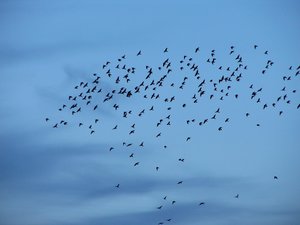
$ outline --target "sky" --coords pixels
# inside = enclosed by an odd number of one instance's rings
[[[216,225],[242,224],[271,225],[300,224],[299,133],[300,76],[295,75],[299,64],[300,41],[299,16],[300,4],[297,0],[209,1],[139,1],[135,0],[121,1],[116,0],[106,1],[15,1],[0,0],[0,7],[0,191],[0,225],[105,225],[160,224],[195,225],[199,224]],[[125,85],[131,90],[147,76],[146,66],[153,68],[153,79],[158,80],[163,74],[157,69],[168,57],[173,71],[168,76],[162,87],[157,87],[160,99],[150,100],[151,90],[147,90],[148,99],[143,98],[143,94],[135,94],[129,98],[116,94],[111,101],[103,103],[106,94]],[[84,88],[73,89],[82,82],[92,84],[94,72],[100,77],[102,92],[92,100],[91,106],[82,105],[82,112],[73,115],[66,109],[59,111],[63,104],[71,105],[68,96],[77,96]],[[213,92],[209,79],[217,79],[227,73],[225,69],[230,66],[232,72],[237,64],[235,58],[239,54],[244,58],[241,82],[230,82],[229,98],[219,99],[223,94],[219,91],[223,88],[225,94],[228,83],[221,82],[212,100],[208,97]],[[180,70],[180,62],[185,54],[198,65],[201,79],[195,79],[193,72],[187,68]],[[136,73],[131,75],[129,84],[122,78],[125,74],[114,66],[125,63],[136,68]],[[205,96],[201,98],[197,92],[198,84],[205,78]],[[215,49],[216,65],[205,62],[211,55]],[[275,99],[286,94],[291,104]],[[275,63],[262,74],[268,60]],[[251,100],[251,92],[261,89],[257,97]],[[123,111],[133,111],[127,118],[123,118]],[[172,103],[163,100],[175,96],[176,100]],[[197,125],[206,118],[210,121],[205,125]],[[112,79],[106,73],[108,66],[112,72]],[[183,90],[178,88],[187,76]],[[135,122],[134,135],[128,135]],[[117,76],[121,78],[121,84],[114,83]],[[121,107],[115,111],[112,104],[117,104]],[[69,123],[65,126],[60,124],[61,119]],[[283,80],[283,76],[291,76],[291,80]],[[122,142],[134,144],[127,148]],[[146,112],[141,116],[137,116],[144,108]],[[196,92],[198,104],[193,103]],[[171,111],[166,110],[166,106],[173,106]],[[235,52],[230,56],[231,45]],[[103,69],[107,61],[112,62]],[[154,105],[154,112],[148,111]],[[52,127],[59,122],[59,128]],[[144,148],[138,145],[144,141]],[[217,120],[210,119],[216,114]],[[276,107],[272,107],[272,102],[276,102]],[[269,107],[263,109],[265,102]],[[141,49],[142,55],[136,56]],[[97,101],[98,108],[93,110]],[[221,113],[215,113],[219,107]],[[171,126],[165,125],[170,120]],[[118,130],[112,129],[117,124]],[[262,102],[257,103],[258,96]],[[164,120],[157,126],[160,119]]]

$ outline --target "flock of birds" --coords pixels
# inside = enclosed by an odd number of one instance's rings
[[[244,61],[243,56],[237,52],[235,46],[229,46],[228,53],[234,63],[230,66],[221,65],[216,57],[216,50],[212,50],[203,62],[215,69],[220,75],[211,76],[207,77],[202,73],[197,56],[202,52],[198,46],[190,56],[185,55],[178,61],[170,60],[169,49],[165,48],[162,52],[164,58],[158,66],[152,67],[148,65],[141,71],[135,67],[126,64],[127,56],[123,55],[115,60],[106,62],[102,65],[100,73],[93,73],[91,81],[81,81],[74,87],[76,93],[68,96],[67,100],[58,110],[68,112],[70,116],[74,116],[88,110],[97,112],[105,104],[116,112],[119,117],[125,120],[132,117],[135,122],[136,118],[142,117],[147,113],[151,113],[156,110],[157,102],[163,105],[164,110],[160,109],[161,117],[154,125],[158,130],[161,126],[172,127],[174,122],[172,119],[175,106],[183,109],[189,106],[189,104],[198,104],[203,99],[217,102],[232,98],[238,100],[241,93],[234,93],[234,87],[238,85],[244,78],[244,73],[248,70],[248,66]],[[254,102],[265,111],[268,108],[274,108],[280,117],[284,114],[282,105],[286,104],[296,109],[300,109],[300,104],[292,102],[290,96],[298,91],[296,89],[292,89],[288,86],[288,82],[297,78],[300,73],[300,66],[289,66],[287,74],[282,76],[282,86],[280,90],[281,95],[274,97],[272,102],[266,102],[262,96],[264,92],[263,87],[257,87],[257,84],[249,83],[248,90],[245,90],[243,94],[247,94],[249,100]],[[218,120],[219,124],[216,128],[217,132],[222,132],[224,125],[229,123],[231,118],[227,117],[223,120],[219,119],[222,109],[221,107],[217,107],[211,115],[201,119],[191,118],[184,121],[187,125],[205,126],[211,122]],[[257,54],[264,55],[266,60],[264,66],[257,76],[266,76],[274,64],[273,60],[269,56],[269,51],[261,50],[257,45],[253,45],[253,50],[258,52]],[[120,101],[116,101],[116,96],[122,96],[128,99],[139,98],[139,105],[135,107],[143,106],[145,102],[150,103],[148,108],[144,107],[140,109],[127,109],[125,105],[121,105]],[[92,122],[88,123],[81,121],[75,126],[82,127],[87,127],[91,136],[97,133],[97,124],[101,122],[99,118],[94,118]],[[56,129],[69,125],[68,119],[61,119],[56,122],[51,118],[46,118],[46,122]],[[140,149],[145,145],[144,140],[138,143],[128,142],[126,138],[122,143],[122,147],[130,149],[130,147],[135,146]],[[193,91],[193,94],[183,103],[175,102],[185,89],[188,93]],[[108,91],[101,86],[103,78],[114,84],[114,89]],[[132,123],[129,127],[127,137],[135,135],[136,127],[136,123]],[[120,124],[113,124],[111,127],[112,132],[118,130]],[[157,131],[153,138],[158,139],[164,134],[160,131]],[[169,218],[157,223],[160,225],[170,222],[173,218]],[[184,74],[181,81],[178,82],[179,77],[174,78],[175,75],[180,73]],[[138,51],[134,57],[143,57],[143,51]],[[137,160],[130,166],[137,167],[142,163]],[[118,183],[112,186],[117,189],[122,188],[122,184]],[[186,83],[190,80],[194,87],[186,87]],[[187,144],[193,136],[187,136],[184,139]],[[202,207],[207,203],[199,200],[198,205]],[[135,153],[131,152],[128,157],[135,159]],[[247,118],[251,116],[249,112],[245,112],[244,117]],[[117,146],[111,146],[107,151],[113,151]],[[156,207],[158,210],[162,210],[164,203]],[[179,158],[178,162],[185,163],[185,158]],[[158,164],[153,169],[158,172],[160,168]],[[184,181],[180,179],[176,185],[182,185]],[[171,205],[176,204],[176,200],[171,200]],[[162,199],[167,200],[167,196],[162,195]],[[257,128],[261,126],[261,123],[256,123]],[[163,148],[167,149],[167,144],[163,144]],[[238,199],[240,194],[232,196]],[[274,176],[273,179],[278,180],[278,176]],[[162,91],[167,88],[166,92]],[[143,118],[139,121],[143,122]]]

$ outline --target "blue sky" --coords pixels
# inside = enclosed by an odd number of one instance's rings
[[[298,22],[300,5],[295,1],[135,1],[30,1],[0,1],[0,8],[0,125],[0,225],[44,225],[123,224],[168,224],[189,225],[204,224],[213,225],[246,224],[271,225],[299,224],[300,219],[299,142],[299,130],[300,76],[294,76],[299,65],[300,35]],[[117,87],[114,81],[106,76],[102,66],[107,60],[114,67],[125,53],[126,63],[135,67],[137,71],[128,87],[132,88],[140,82],[146,73],[145,65],[156,68],[168,57],[172,63],[172,72],[159,92],[160,100],[146,100],[140,95],[127,98],[116,94],[112,102],[104,103],[100,100],[97,111],[83,105],[82,113],[74,116],[65,111],[61,112],[57,109],[68,102],[67,97],[77,93],[74,87],[82,81],[91,83],[94,72],[101,76],[101,86],[103,93],[100,98]],[[218,100],[220,92],[210,101],[207,95],[194,104],[191,97],[197,92],[198,82],[188,70],[179,71],[179,62],[185,54],[199,65],[201,77],[209,87],[209,79],[220,77],[228,65],[233,69],[236,64],[229,52],[233,44],[236,57],[239,53],[248,69],[244,70],[241,82],[233,82],[229,97],[222,101]],[[224,65],[222,71],[206,62],[213,48],[216,53],[217,65]],[[222,110],[216,121],[210,120],[206,126],[197,126],[199,121],[213,116],[218,107]],[[281,101],[274,107],[270,106],[283,92],[284,85],[291,104]],[[163,99],[175,95],[176,99],[168,113]],[[250,99],[252,90],[264,89],[259,95],[261,103]],[[260,74],[269,59],[275,63],[264,75]],[[61,120],[69,121],[67,126],[53,129],[53,125]],[[122,118],[122,111],[132,110],[134,115],[126,119]],[[127,135],[133,123],[137,124],[134,135]],[[178,88],[186,75],[188,78],[183,91]],[[166,126],[167,114],[171,114],[171,127]],[[91,136],[88,127],[91,123],[96,132]],[[133,147],[123,147],[122,142],[133,143]],[[146,113],[141,117],[136,115],[145,107]],[[112,108],[113,102],[121,106],[117,111]],[[283,81],[282,76],[291,76],[291,81]],[[164,118],[162,125],[157,128],[155,123]],[[187,125],[185,121],[193,119],[198,122]],[[178,158],[185,158],[185,163],[178,162]],[[78,129],[78,122],[83,122],[84,126]],[[113,76],[118,76],[118,71],[113,69]],[[92,123],[95,118],[100,119],[98,124]],[[195,47],[200,47],[199,53],[195,54]],[[137,147],[144,140],[144,148]],[[153,104],[154,112],[147,111]],[[262,109],[264,103],[268,103],[267,109]],[[169,86],[172,82],[176,84],[174,89]],[[239,93],[238,101],[232,96]],[[258,45],[257,51],[252,48],[254,44]],[[162,53],[167,46],[170,52]],[[246,112],[250,113],[249,119],[244,116]],[[142,49],[142,56],[135,56]],[[162,137],[154,138],[161,131]],[[228,86],[220,83],[220,89]],[[132,166],[139,160],[140,166]],[[197,206],[201,202],[205,202],[205,206]],[[207,88],[207,93],[212,93],[211,88]],[[225,118],[230,118],[228,123],[224,123]],[[127,156],[134,152],[133,159]],[[111,130],[117,124],[118,130]],[[250,83],[255,87],[249,90]],[[46,116],[51,120],[46,123]],[[177,185],[182,180],[183,184]]]

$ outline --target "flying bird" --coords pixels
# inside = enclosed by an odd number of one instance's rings
[[[160,210],[161,209],[162,209],[163,206],[161,205],[158,207],[156,208]]]

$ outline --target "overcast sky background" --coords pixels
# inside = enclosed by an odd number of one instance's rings
[[[100,225],[156,224],[162,220],[166,224],[190,225],[203,224],[213,225],[242,224],[273,225],[300,224],[299,134],[300,116],[296,108],[300,101],[299,76],[284,84],[282,75],[293,75],[299,64],[300,41],[299,16],[300,4],[296,1],[152,1],[143,2],[135,0],[125,1],[3,1],[0,4],[0,197],[0,225]],[[167,116],[169,112],[163,112],[164,103],[145,103],[142,98],[127,99],[119,96],[115,100],[122,108],[118,113],[108,104],[101,106],[96,112],[87,111],[74,118],[57,110],[67,101],[67,96],[74,94],[74,86],[81,81],[90,82],[93,73],[102,74],[102,65],[108,60],[115,63],[125,53],[129,62],[145,74],[145,65],[156,67],[169,56],[175,66],[184,54],[191,55],[201,66],[201,74],[211,74],[220,73],[204,64],[213,48],[221,64],[232,63],[229,53],[231,44],[241,54],[249,68],[245,73],[245,79],[232,93],[239,93],[240,98],[237,102],[232,98],[222,102],[202,101],[196,105],[190,103],[184,111],[180,106],[184,103],[191,102],[193,82],[188,79],[186,95],[178,90],[168,94],[175,95],[177,107],[171,112],[172,128],[157,129],[155,125],[161,116]],[[279,109],[285,111],[280,118],[277,111],[270,106],[266,110],[249,99],[251,82],[257,89],[263,87],[262,100],[271,102],[282,94],[281,88],[286,85],[288,93],[295,89],[296,93],[288,95],[292,105],[282,104]],[[212,114],[220,106],[223,119],[210,123],[207,127],[187,126],[185,120],[195,118],[203,119]],[[157,110],[152,114],[147,112],[144,117],[125,120],[120,116],[122,111],[131,109],[137,112],[144,108],[149,109],[152,104]],[[99,118],[100,122],[94,135],[89,134],[88,128],[78,129],[78,121],[88,124],[95,118]],[[139,143],[143,140],[146,146],[142,149],[123,149],[122,141]],[[268,59],[274,60],[274,65],[263,79],[260,72]],[[115,88],[114,82],[103,76],[103,91],[109,91]],[[52,129],[53,122],[67,119],[69,126],[59,129]],[[230,116],[230,123],[226,124],[222,132],[218,132],[219,122]],[[136,135],[128,138],[131,123],[136,123]],[[174,83],[180,83],[184,75],[174,75]],[[163,134],[160,140],[153,138],[160,130]],[[135,150],[137,158],[131,159],[127,156]],[[200,46],[200,55],[194,55],[194,49]],[[116,133],[111,130],[117,123],[120,127]],[[167,57],[162,51],[165,47],[170,49]],[[144,54],[136,59],[136,54],[140,49]],[[244,114],[249,111],[252,115],[246,120]],[[135,161],[140,161],[139,167],[132,167]],[[185,158],[185,163],[179,163],[177,158]],[[187,145],[185,139],[189,136],[193,137]],[[257,51],[252,50],[255,43],[259,46]],[[207,204],[199,208],[198,204],[203,201]],[[179,180],[185,181],[182,185],[176,185]],[[120,190],[113,187],[120,182]],[[45,122],[46,117],[50,117],[50,124]],[[270,52],[268,56],[263,54],[266,49]],[[155,209],[163,204],[163,210]],[[155,166],[159,166],[160,170],[155,172]],[[111,145],[116,149],[109,152]],[[239,200],[233,197],[239,193]],[[171,200],[177,200],[173,206]],[[280,179],[274,180],[275,174]],[[163,150],[165,144],[169,147]],[[167,201],[162,200],[167,195]]]

